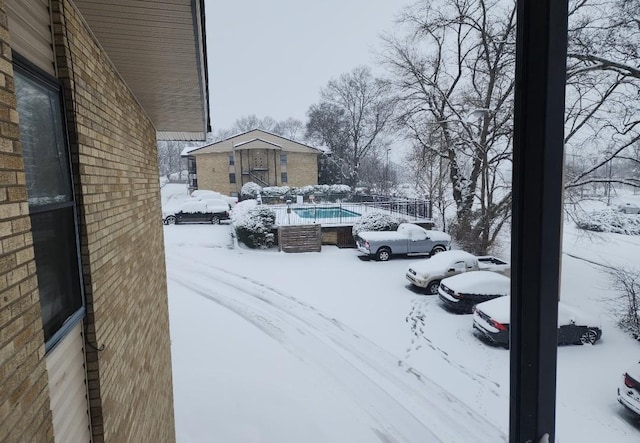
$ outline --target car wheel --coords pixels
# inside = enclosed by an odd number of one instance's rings
[[[169,225],[176,224],[176,217],[174,216],[168,216],[165,220],[165,224]]]
[[[440,280],[435,280],[431,282],[430,282],[426,288],[426,292],[429,294],[434,295],[438,294],[438,289],[440,284]]]
[[[441,245],[436,245],[431,251],[430,255],[432,256],[437,254],[438,253],[443,252],[447,249]]]
[[[594,344],[597,340],[598,336],[596,331],[592,329],[589,329],[581,334],[580,339],[580,343],[583,344]]]
[[[386,247],[382,247],[377,251],[376,255],[376,259],[379,261],[387,261],[390,259],[391,255],[391,251],[390,249]]]
[[[214,224],[220,224],[220,219],[219,217],[214,215],[211,219],[211,223]]]

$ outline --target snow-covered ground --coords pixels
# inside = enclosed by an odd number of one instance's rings
[[[395,259],[388,262],[360,261],[358,252],[324,245],[321,253],[287,254],[275,251],[249,250],[233,242],[229,225],[182,225],[165,227],[172,347],[176,428],[179,442],[426,442],[505,442],[508,429],[509,351],[488,346],[473,336],[471,315],[454,315],[442,309],[436,297],[413,292],[403,274],[419,258]],[[594,263],[638,265],[640,238],[614,234],[584,235],[566,224],[562,280],[562,301],[601,319],[604,338],[594,346],[567,346],[558,348],[558,442],[640,442],[640,421],[616,403],[616,389],[626,368],[639,359],[640,344],[620,332],[609,312],[612,294],[605,274]],[[184,186],[168,185],[163,188],[163,203],[171,203],[187,196]]]

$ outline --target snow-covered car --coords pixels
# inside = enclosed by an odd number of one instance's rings
[[[488,271],[481,270],[473,272],[467,272],[447,278],[442,280],[438,289],[439,297],[445,307],[450,310],[462,313],[472,313],[473,306],[477,304],[510,294],[510,278],[499,273]]]
[[[494,272],[509,276],[510,274],[510,264],[504,260],[491,256],[475,256],[465,251],[458,250],[444,251],[426,261],[413,264],[407,271],[405,275],[408,280],[415,286],[425,289],[428,294],[438,294],[438,289],[442,279],[454,276],[464,272],[481,270]]]
[[[411,255],[424,254],[433,255],[450,249],[451,236],[443,232],[425,229],[415,224],[409,223],[401,223],[396,231],[363,231],[357,234],[356,239],[356,244],[359,251],[380,261],[387,261],[394,255]]]
[[[634,203],[627,202],[622,204],[618,205],[618,210],[626,214],[640,214],[640,206]]]
[[[200,189],[192,191],[190,198],[202,201],[215,200],[222,200],[228,203],[231,208],[236,205],[238,201],[237,197],[231,197],[220,193],[216,191],[208,190],[201,190]]]
[[[206,223],[219,224],[221,220],[225,220],[229,219],[229,205],[225,202],[221,205],[208,204],[202,201],[187,201],[172,209],[163,210],[163,224],[194,223]]]
[[[640,416],[640,361],[628,370],[630,371],[624,373],[621,386],[617,389],[617,396],[618,402],[634,413]]]
[[[491,343],[509,348],[510,332],[510,296],[504,296],[485,302],[477,304],[473,309],[473,327],[479,337]],[[602,337],[602,331],[595,321],[586,318],[576,310],[559,301],[558,308],[558,344],[593,344]]]
[[[440,283],[442,279],[456,275],[463,272],[479,270],[479,265],[477,257],[465,251],[459,250],[445,251],[431,257],[427,260],[415,263],[408,269],[405,275],[408,280],[415,286],[425,289],[428,294],[437,294]]]

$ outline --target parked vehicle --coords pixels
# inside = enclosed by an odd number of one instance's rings
[[[387,261],[394,255],[407,255],[424,254],[433,255],[450,249],[450,244],[451,238],[448,234],[439,231],[427,230],[415,224],[409,223],[401,223],[396,231],[364,231],[359,233],[356,237],[356,244],[359,251],[380,261]]]
[[[464,313],[472,313],[473,307],[477,304],[510,294],[510,278],[499,273],[482,270],[472,272],[467,272],[447,278],[441,281],[438,291],[440,300],[447,309],[457,312]]]
[[[494,344],[509,348],[510,304],[510,295],[478,304],[473,309],[473,327],[480,337]],[[558,310],[558,344],[593,344],[601,338],[602,332],[600,326],[595,326],[595,322],[586,320],[575,310],[559,301]]]
[[[164,224],[195,223],[206,223],[219,224],[221,220],[226,220],[230,218],[228,204],[224,202],[220,205],[208,204],[202,201],[187,201],[176,207],[172,210],[163,211],[163,220]]]
[[[618,206],[618,210],[626,214],[640,214],[640,206],[636,204],[628,202],[621,204]]]
[[[618,402],[632,412],[640,416],[640,361],[628,370],[630,371],[624,373],[622,380],[622,384],[617,391],[617,396]]]
[[[501,259],[491,256],[475,256],[465,251],[457,250],[443,252],[423,262],[413,264],[406,272],[406,278],[415,286],[425,289],[428,294],[438,294],[438,289],[442,279],[454,276],[463,272],[472,271],[485,270],[500,273],[508,276],[510,272],[510,267],[509,263]]]

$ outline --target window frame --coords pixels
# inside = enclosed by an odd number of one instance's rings
[[[281,183],[288,183],[288,173],[286,172],[281,172],[281,176],[280,179]]]
[[[48,339],[44,339],[45,326],[43,321],[43,336],[46,354],[53,350],[73,329],[86,315],[86,299],[82,266],[80,242],[78,214],[75,188],[73,162],[72,162],[66,110],[63,92],[63,84],[56,78],[48,74],[19,54],[12,52],[14,76],[18,74],[48,90],[58,97],[60,109],[60,122],[62,126],[62,140],[66,153],[65,157],[70,189],[70,201],[51,203],[34,206],[29,205],[29,218],[33,214],[51,213],[61,209],[70,208],[72,214],[76,261],[78,280],[78,291],[80,298],[80,305]],[[36,245],[34,240],[33,246],[34,250],[34,262]],[[38,295],[40,303],[40,289],[38,285]],[[35,274],[37,278],[37,266]],[[16,102],[16,113],[18,107]]]
[[[235,184],[236,182],[236,174],[234,173],[229,173],[229,180],[230,184]]]

